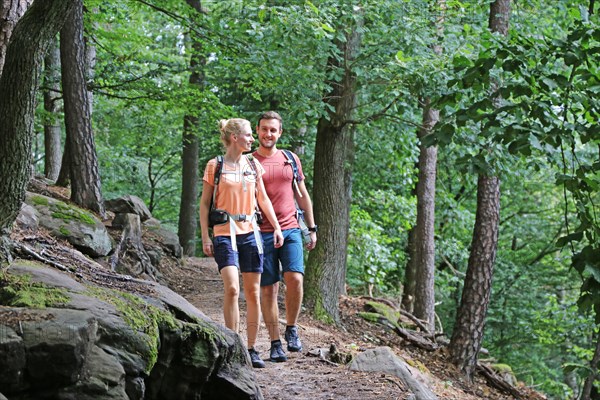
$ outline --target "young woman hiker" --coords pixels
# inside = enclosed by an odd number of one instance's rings
[[[254,139],[249,121],[238,118],[219,121],[221,138],[226,150],[225,155],[209,161],[204,171],[202,196],[200,202],[200,217],[203,252],[208,256],[215,257],[224,286],[223,312],[226,326],[239,334],[240,317],[238,304],[239,290],[239,279],[238,268],[242,275],[243,287],[247,309],[247,346],[253,367],[262,369],[265,365],[254,347],[258,332],[260,316],[260,280],[263,267],[262,241],[258,228],[257,204],[274,227],[274,246],[278,248],[283,244],[283,235],[271,203],[266,193],[262,179],[265,170],[260,163],[243,153],[250,152]],[[209,235],[209,220],[213,230],[213,241]]]

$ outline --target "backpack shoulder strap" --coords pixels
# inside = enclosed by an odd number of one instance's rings
[[[220,155],[215,158],[217,163],[215,168],[214,179],[214,186],[216,187],[218,184],[220,180],[222,170],[223,162],[223,157],[224,156]]]
[[[299,177],[297,164],[293,155],[291,151],[287,150],[282,150],[287,160],[291,165],[293,170],[293,176],[295,181],[297,182]]]
[[[217,187],[219,183],[221,175],[223,163],[223,157],[224,156],[220,155],[215,158],[217,163],[215,167],[214,179],[213,186],[213,192],[210,210],[213,210],[215,207],[215,201],[216,197]]]
[[[303,197],[298,186],[299,175],[298,168],[297,164],[292,152],[288,150],[282,150],[287,160],[286,162],[290,164],[292,167],[293,172],[293,176],[292,187],[296,192],[299,197]]]

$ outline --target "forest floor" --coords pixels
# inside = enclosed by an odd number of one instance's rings
[[[482,377],[477,376],[472,384],[466,382],[457,369],[448,362],[445,349],[430,352],[416,348],[395,333],[378,324],[366,321],[357,314],[362,311],[367,300],[361,297],[342,297],[340,301],[342,320],[340,327],[322,323],[310,317],[306,312],[302,312],[299,323],[299,331],[304,351],[297,353],[286,352],[289,360],[282,363],[268,362],[270,342],[263,324],[260,330],[256,348],[266,362],[266,369],[255,369],[257,379],[265,399],[273,400],[378,399],[410,399],[411,392],[399,378],[388,374],[350,371],[347,365],[334,363],[312,354],[318,354],[318,349],[329,349],[332,344],[341,352],[355,354],[370,348],[389,346],[399,356],[411,365],[416,365],[427,378],[427,386],[442,400],[500,399],[511,399],[515,397],[501,393],[489,386]],[[223,288],[214,260],[207,258],[186,258],[181,264],[168,266],[161,271],[169,286],[213,320],[223,324],[222,308]],[[285,316],[283,298],[285,288],[282,283],[279,302],[280,312],[280,330],[282,337],[285,327]],[[540,394],[521,386],[519,390],[523,393],[523,399],[545,399]],[[245,320],[245,308],[242,294],[240,302],[242,328]],[[241,333],[245,343],[244,328]]]

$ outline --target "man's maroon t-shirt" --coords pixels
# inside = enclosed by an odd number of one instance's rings
[[[283,151],[279,150],[272,156],[268,157],[264,157],[254,151],[253,155],[261,164],[265,171],[262,177],[266,191],[271,201],[282,230],[296,228],[300,227],[296,218],[295,191],[292,186],[293,178],[293,168],[291,164],[287,159]],[[267,218],[263,218],[264,222],[260,227],[262,232],[274,232],[273,227]],[[298,168],[299,181],[304,179],[301,163],[296,155],[292,153]]]

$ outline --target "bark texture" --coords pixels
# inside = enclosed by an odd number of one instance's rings
[[[65,124],[70,154],[71,199],[80,206],[96,212],[102,217],[106,216],[101,191],[100,177],[94,139],[91,122],[91,108],[87,89],[86,78],[88,74],[83,34],[83,5],[81,0],[74,0],[76,5],[61,32],[60,39],[60,46],[65,114]]]
[[[478,181],[476,221],[473,233],[472,246],[468,264],[462,296],[450,345],[451,356],[454,363],[471,379],[477,364],[477,356],[480,350],[482,341],[486,315],[490,298],[493,272],[496,254],[499,222],[500,192],[500,183],[498,178],[480,175]]]
[[[340,57],[333,55],[328,61],[328,68],[333,69],[343,69],[343,75],[339,82],[327,82],[333,89],[326,97],[328,104],[335,110],[329,112],[328,118],[322,118],[318,121],[314,165],[314,212],[320,231],[318,246],[310,252],[306,272],[304,289],[305,293],[305,302],[319,318],[329,319],[340,322],[338,296],[345,293],[346,262],[349,225],[349,211],[351,199],[351,186],[352,168],[354,161],[354,126],[346,123],[351,117],[356,104],[356,77],[350,66],[358,54],[361,42],[360,19],[358,23],[346,30],[346,40],[337,43]]]
[[[55,38],[44,59],[44,69],[45,73],[44,80],[44,108],[47,113],[47,118],[44,124],[44,144],[45,148],[44,167],[44,173],[47,178],[53,181],[57,180],[60,171],[62,156],[61,133],[61,126],[59,116],[61,92],[60,91],[60,52],[58,42]]]
[[[417,215],[414,244],[415,248],[415,265],[416,271],[414,315],[418,318],[426,322],[430,332],[435,332],[435,295],[434,288],[435,266],[435,244],[434,240],[435,224],[435,199],[437,156],[437,146],[427,147],[421,143],[418,163],[419,169],[417,188]],[[429,99],[425,99],[423,103],[423,123],[418,132],[419,140],[428,134],[439,119],[439,111],[431,108]]]
[[[19,21],[14,29],[6,52],[4,68],[0,77],[0,143],[0,189],[0,231],[4,231],[11,226],[17,215],[23,201],[30,170],[30,159],[36,96],[44,53],[63,24],[67,15],[73,7],[73,2],[64,0],[47,0],[45,1],[36,1]]]
[[[498,177],[480,174],[478,180],[477,205],[476,218],[471,249],[462,296],[450,345],[451,361],[462,370],[471,381],[477,364],[477,357],[481,347],[486,316],[491,292],[493,272],[497,248],[500,206],[500,182]],[[490,4],[490,30],[504,35],[508,34],[508,25],[510,13],[510,0],[497,0]],[[495,103],[498,104],[498,96],[495,96]],[[494,87],[498,88],[498,83],[494,83]]]
[[[11,36],[16,24],[31,4],[33,0],[3,0],[0,4],[0,72],[2,71],[6,56],[7,47]]]
[[[420,101],[423,112],[422,124],[418,132],[420,152],[418,163],[418,181],[416,186],[417,208],[417,216],[414,237],[414,252],[411,256],[416,275],[414,309],[415,316],[426,322],[430,332],[435,332],[435,291],[434,287],[435,275],[435,200],[437,157],[437,146],[426,147],[423,143],[423,138],[430,133],[439,120],[439,111],[431,107],[431,99],[426,97]],[[444,31],[444,13],[446,9],[446,0],[436,0],[434,14],[438,16],[435,21],[433,27],[438,38],[442,38]],[[439,56],[443,51],[442,45],[437,43],[432,46],[433,53]]]

